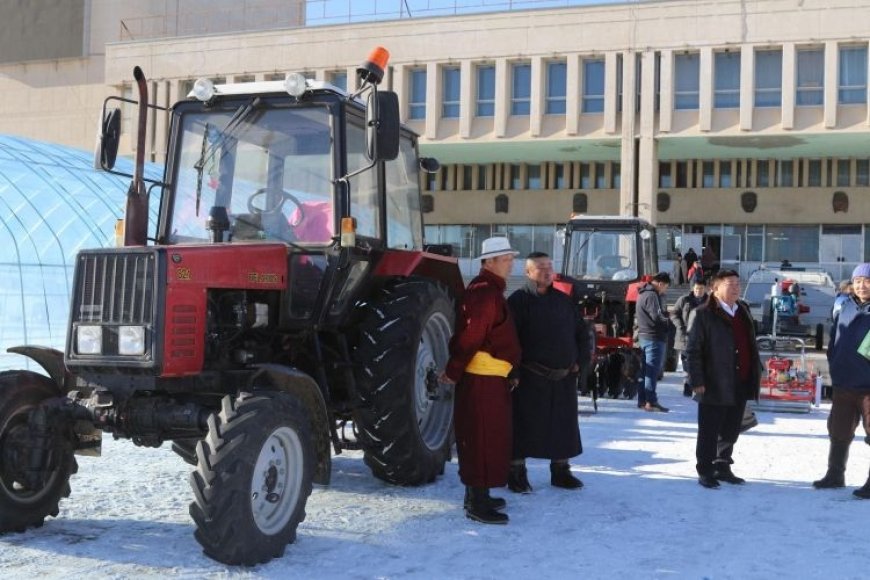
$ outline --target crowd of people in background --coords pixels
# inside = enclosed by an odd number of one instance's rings
[[[551,486],[577,490],[584,484],[571,470],[570,460],[583,452],[577,416],[577,379],[591,363],[594,346],[589,328],[572,297],[555,288],[552,259],[544,253],[531,253],[525,261],[526,284],[506,299],[503,293],[517,253],[506,238],[498,237],[483,241],[480,273],[469,284],[461,302],[449,360],[439,379],[455,386],[454,419],[460,481],[466,486],[464,509],[468,518],[486,524],[506,524],[506,499],[490,496],[490,489],[507,486],[512,493],[529,494],[533,490],[526,467],[526,458],[549,459]],[[691,286],[669,312],[663,297],[673,278],[663,271],[639,287],[636,309],[638,344],[644,355],[643,388],[638,389],[638,406],[649,412],[669,412],[658,402],[657,381],[662,372],[671,324],[675,330],[674,345],[686,374],[683,393],[698,402],[696,456],[697,483],[709,489],[746,483],[732,469],[734,448],[740,433],[757,421],[746,404],[758,398],[763,368],[755,334],[755,325],[747,304],[740,300],[740,279],[737,271],[717,268],[710,247],[705,247],[700,260],[692,247],[674,262],[673,281],[688,280]],[[862,424],[870,446],[870,263],[856,267],[848,284],[842,285],[833,310],[834,325],[827,354],[833,386],[833,401],[828,423],[830,450],[827,473],[812,485],[819,489],[843,487],[848,449],[858,424]],[[865,485],[854,492],[857,498],[870,499],[870,475]]]

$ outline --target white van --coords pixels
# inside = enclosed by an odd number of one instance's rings
[[[774,283],[780,284],[785,280],[791,280],[797,283],[800,289],[800,303],[809,307],[809,312],[800,314],[800,329],[797,334],[811,337],[819,350],[823,347],[824,337],[832,322],[831,313],[836,294],[836,287],[831,277],[826,271],[801,269],[760,269],[753,271],[745,283],[742,299],[749,304],[751,312],[758,325],[758,334],[769,334],[773,331],[770,327],[770,305],[771,291]],[[796,334],[789,331],[785,334]]]

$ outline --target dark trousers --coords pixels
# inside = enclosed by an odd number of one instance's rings
[[[698,432],[696,450],[696,469],[700,475],[712,475],[715,470],[715,463],[733,463],[732,456],[733,448],[738,438],[746,401],[744,400],[732,406],[711,405],[702,403],[698,404]]]
[[[870,445],[870,391],[842,389],[835,386],[833,390],[832,407],[828,419],[828,432],[831,440],[846,443],[851,443],[858,425],[861,421],[865,432],[865,442]]]

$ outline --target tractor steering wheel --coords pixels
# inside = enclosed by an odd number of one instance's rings
[[[274,214],[280,211],[287,200],[292,203],[296,211],[291,213],[295,213],[296,219],[289,223],[293,227],[298,226],[304,218],[302,206],[300,201],[296,197],[284,190],[279,190],[280,198],[279,202],[273,207],[269,208],[260,208],[255,202],[257,197],[264,196],[273,191],[268,188],[263,187],[258,189],[250,195],[247,201],[247,206],[249,213],[263,215],[270,214]]]

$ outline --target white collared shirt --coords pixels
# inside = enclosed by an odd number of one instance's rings
[[[717,300],[721,308],[732,317],[736,316],[738,306],[736,302],[733,307],[725,303],[717,298]]]

